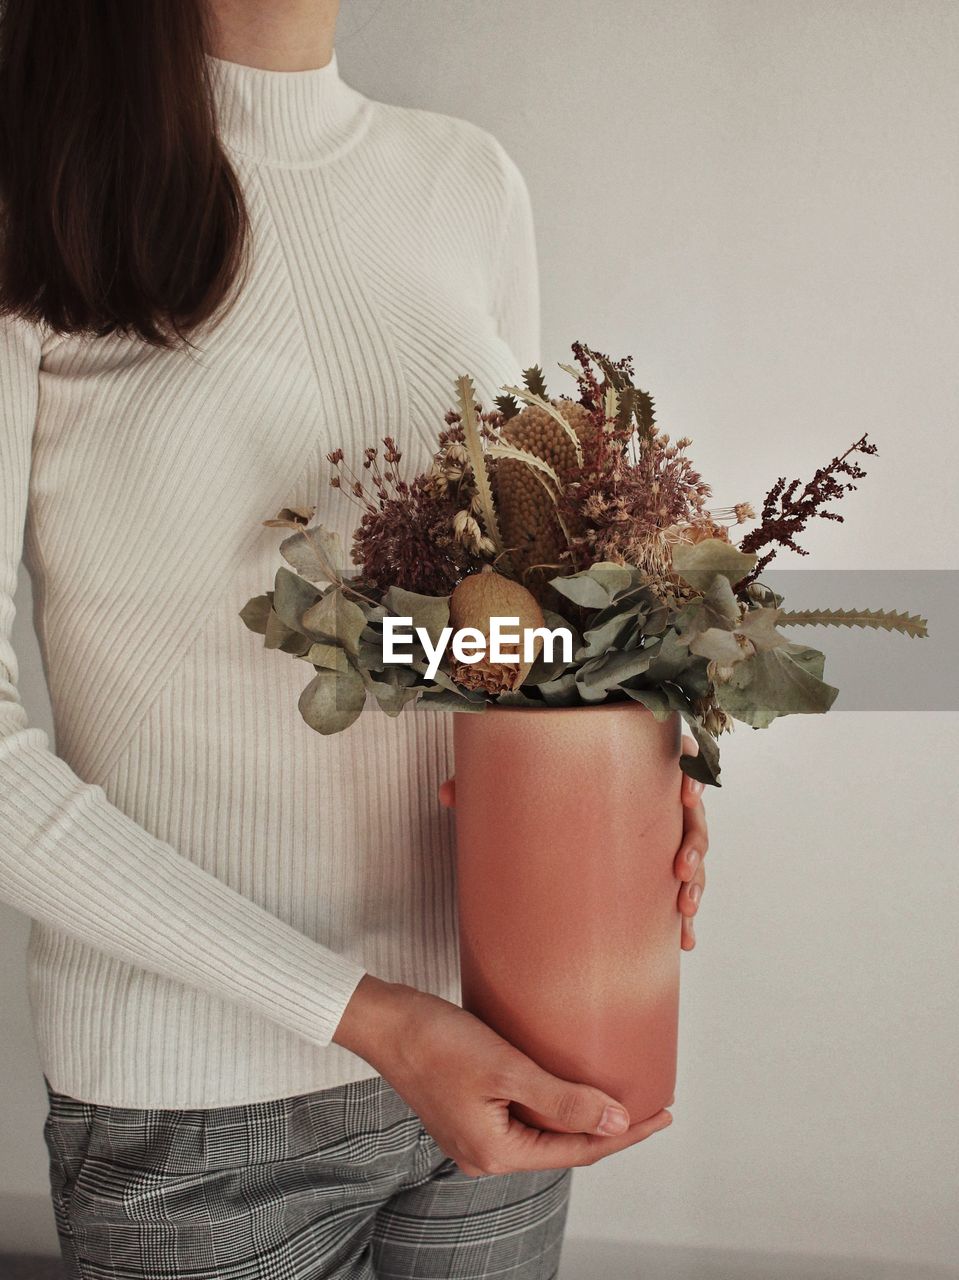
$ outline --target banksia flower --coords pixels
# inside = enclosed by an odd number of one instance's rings
[[[530,573],[534,566],[559,564],[567,549],[566,539],[550,492],[556,486],[549,476],[517,458],[499,457],[494,470],[493,485],[503,541],[516,572],[534,587],[552,572]],[[563,427],[543,408],[532,404],[507,420],[499,432],[501,442],[533,455],[549,465],[562,483],[574,472],[578,464],[575,444]],[[593,424],[589,411],[577,402],[562,398],[551,401],[579,438],[583,438]]]

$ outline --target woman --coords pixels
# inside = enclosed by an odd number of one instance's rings
[[[236,614],[280,564],[276,533],[261,523],[283,506],[321,503],[323,518],[349,536],[349,510],[329,492],[326,452],[336,444],[355,454],[383,428],[405,443],[410,464],[424,463],[456,375],[469,369],[484,401],[538,355],[538,291],[528,192],[516,167],[493,137],[465,121],[372,101],[341,80],[333,47],[337,0],[137,0],[5,0],[0,58],[0,413],[0,872],[5,899],[30,914],[29,989],[51,1107],[46,1125],[56,1222],[71,1277],[551,1276],[557,1269],[571,1170],[639,1141],[669,1122],[668,1112],[636,1125],[599,1089],[555,1079],[459,1006],[449,829],[434,797],[449,768],[449,724],[443,716],[365,717],[341,738],[319,739],[292,711],[303,678],[287,658],[270,661]],[[9,635],[20,551],[33,579],[36,623],[56,724],[56,752],[24,716]],[[698,788],[684,780],[686,833],[675,864],[688,949],[707,842]],[[510,1118],[512,1099],[555,1118],[565,1133],[540,1133]]]

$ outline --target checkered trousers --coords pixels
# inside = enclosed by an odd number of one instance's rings
[[[557,1275],[571,1181],[571,1170],[468,1177],[443,1154],[413,1111],[380,1076],[313,1093],[260,1103],[197,1110],[137,1109],[84,1103],[49,1089],[50,1107],[44,1129],[57,1228],[69,1280],[349,1280],[550,1280]]]

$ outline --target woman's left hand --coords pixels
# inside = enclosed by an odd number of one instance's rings
[[[682,778],[681,791],[684,819],[683,839],[674,862],[674,875],[682,882],[678,896],[678,907],[682,915],[681,949],[690,950],[695,946],[693,918],[698,909],[705,883],[704,858],[708,848],[708,835],[702,795],[705,786],[684,773]],[[699,751],[693,738],[683,735],[682,750],[684,754],[695,755]]]

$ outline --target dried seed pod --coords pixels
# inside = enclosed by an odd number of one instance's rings
[[[499,458],[494,469],[493,485],[504,544],[518,573],[523,574],[534,591],[539,591],[551,573],[528,573],[532,566],[557,564],[566,547],[566,541],[547,487],[551,482],[521,461],[509,458]],[[525,408],[506,422],[500,432],[502,440],[547,462],[564,482],[577,464],[575,445],[560,424],[545,410],[536,405]],[[590,412],[577,402],[559,397],[552,402],[580,439],[584,437],[591,424]]]
[[[534,596],[522,585],[497,573],[488,564],[480,571],[467,576],[455,588],[450,598],[450,625],[458,631],[464,628],[474,628],[487,638],[487,654],[474,664],[452,661],[450,671],[451,677],[464,687],[482,690],[494,694],[519,688],[529,673],[533,661],[522,662],[522,638],[525,628],[537,628],[545,625],[542,611]],[[519,618],[520,645],[501,645],[503,652],[514,655],[520,661],[508,662],[491,662],[488,652],[493,617]],[[539,639],[536,649],[537,655],[542,645]]]

